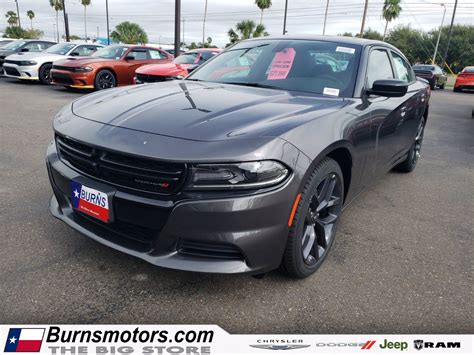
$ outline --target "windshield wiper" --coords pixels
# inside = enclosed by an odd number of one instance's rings
[[[252,87],[265,88],[272,89],[283,90],[285,90],[280,87],[271,85],[254,82],[223,82],[223,84],[228,84],[244,86]]]
[[[187,81],[205,81],[201,79],[189,78],[184,79]]]

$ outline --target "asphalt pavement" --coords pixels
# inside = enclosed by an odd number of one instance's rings
[[[261,279],[244,276],[226,276],[181,272],[159,268],[101,245],[80,235],[49,214],[48,205],[51,193],[44,161],[45,150],[53,135],[51,126],[54,115],[65,104],[85,93],[0,78],[0,323],[95,323],[216,324],[233,333],[474,333],[473,284],[474,188],[474,120],[471,116],[474,105],[474,94],[454,93],[447,89],[433,92],[421,161],[412,174],[390,173],[364,193],[344,212],[335,243],[325,263],[315,275],[304,280],[292,280],[273,271]]]

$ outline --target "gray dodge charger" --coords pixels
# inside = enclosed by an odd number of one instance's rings
[[[325,259],[334,241],[343,209],[366,187],[393,168],[406,172],[413,171],[419,158],[428,111],[430,91],[425,83],[418,81],[408,61],[398,49],[384,42],[338,37],[286,37],[261,38],[241,42],[229,48],[181,80],[111,89],[82,97],[61,110],[54,119],[54,140],[47,149],[47,167],[54,194],[50,204],[51,213],[77,231],[101,243],[159,266],[196,272],[261,274],[279,267],[292,277],[303,278],[315,272]]]

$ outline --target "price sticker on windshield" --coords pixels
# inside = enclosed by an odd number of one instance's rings
[[[344,53],[353,54],[355,53],[355,49],[354,48],[338,46],[337,45],[336,52],[340,52]]]
[[[293,48],[287,48],[282,51],[276,53],[271,64],[269,72],[266,80],[281,80],[286,79],[292,67],[294,60],[296,52]]]

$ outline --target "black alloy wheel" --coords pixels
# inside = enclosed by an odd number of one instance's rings
[[[52,79],[51,74],[52,64],[48,63],[46,63],[41,66],[39,70],[39,79],[42,84],[47,85],[51,84],[52,83]]]
[[[117,85],[115,76],[111,71],[107,70],[102,70],[97,73],[95,80],[95,85],[94,85],[96,90],[101,90],[116,87],[116,84]]]
[[[317,166],[309,177],[299,202],[290,232],[282,264],[283,270],[292,277],[303,278],[308,276],[316,271],[325,259],[334,241],[338,222],[342,211],[344,192],[342,172],[337,162],[329,158],[325,158]]]
[[[397,165],[396,169],[403,172],[410,172],[414,170],[421,155],[421,150],[424,136],[425,120],[426,119],[422,118],[418,126],[416,135],[412,147],[409,152],[407,158],[401,164]]]

